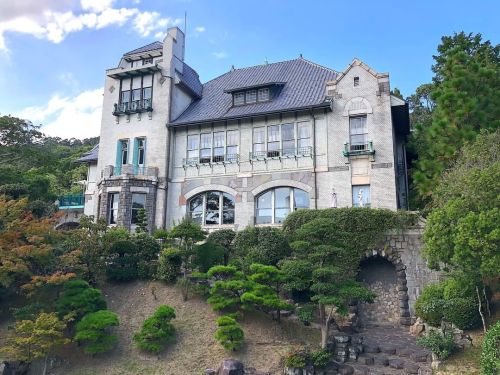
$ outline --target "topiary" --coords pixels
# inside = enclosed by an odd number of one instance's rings
[[[444,316],[445,302],[443,298],[444,288],[443,283],[429,284],[415,302],[415,314],[429,324],[435,326],[439,326]]]
[[[119,240],[111,245],[108,255],[106,265],[106,275],[109,280],[120,281],[127,281],[136,279],[138,276],[138,263],[139,259],[137,247],[131,240]]]
[[[316,351],[311,353],[311,359],[312,361],[314,366],[318,368],[323,368],[327,365],[330,360],[331,356],[331,353],[326,349],[320,349]]]
[[[77,279],[75,280],[70,280],[64,284],[62,293],[56,302],[56,312],[62,317],[70,315],[77,320],[89,313],[95,312],[99,310],[105,310],[107,305],[100,290],[93,288],[84,280]]]
[[[101,310],[96,312],[87,314],[77,323],[76,328],[75,340],[84,345],[84,353],[91,354],[95,354],[105,352],[111,350],[117,341],[117,336],[108,333],[108,329],[113,326],[119,326],[119,321],[118,316],[114,312],[107,310]]]
[[[161,305],[152,316],[144,321],[141,331],[133,335],[133,339],[139,349],[145,350],[154,353],[158,353],[162,351],[170,340],[174,337],[175,328],[170,321],[176,317],[174,309],[167,305]]]
[[[151,279],[156,275],[157,271],[159,255],[161,251],[161,247],[156,239],[146,233],[138,233],[132,237],[132,242],[136,245],[138,258],[137,267],[137,274],[140,279]]]
[[[453,298],[445,302],[444,319],[454,324],[460,329],[465,330],[479,327],[482,323],[480,315],[478,311],[477,302],[474,298]]]
[[[454,341],[454,335],[450,332],[443,334],[436,330],[434,330],[423,336],[420,336],[417,340],[417,344],[418,344],[432,351],[438,358],[443,360],[447,358],[455,351],[456,347]]]
[[[170,282],[175,281],[177,277],[180,272],[182,263],[182,254],[181,250],[173,248],[161,250],[160,256],[158,262],[158,266],[156,275],[156,279],[165,281],[166,282]]]
[[[217,319],[218,330],[217,328],[215,335],[215,339],[227,350],[235,351],[243,344],[244,338],[244,332],[234,318],[227,316],[222,316]]]
[[[482,349],[480,362],[481,366],[481,373],[484,375],[497,375],[500,371],[500,320],[493,325],[489,328],[484,337],[482,345]]]
[[[298,350],[290,352],[283,358],[283,366],[286,368],[290,368],[301,369],[305,368],[307,364],[310,360],[310,356],[307,350],[301,349],[302,350]]]

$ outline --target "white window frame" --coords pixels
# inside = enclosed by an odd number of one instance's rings
[[[117,192],[111,192],[113,193],[108,193],[107,212],[107,221],[108,225],[117,225],[118,216],[119,208],[119,193]],[[115,204],[116,202],[116,206],[115,208]],[[112,223],[112,219],[114,219],[113,221]]]
[[[254,206],[255,214],[255,225],[280,225],[283,223],[276,223],[276,198],[275,200],[276,189],[284,188],[288,188],[290,192],[290,204],[289,211],[287,217],[291,213],[297,210],[295,207],[295,190],[299,190],[305,193],[309,196],[309,193],[306,191],[298,188],[287,186],[279,186],[266,190],[262,192],[255,197],[255,208]],[[259,198],[271,191],[271,223],[258,223],[258,216],[259,218],[258,212],[259,208],[258,207],[258,202]],[[305,209],[310,207],[301,207],[300,209]],[[277,209],[284,209],[282,206]],[[263,209],[268,209],[267,207]]]
[[[211,227],[215,226],[234,225],[235,219],[236,207],[232,209],[224,209],[223,205],[224,199],[224,194],[230,196],[233,201],[235,207],[236,205],[236,198],[232,195],[228,193],[222,191],[214,190],[210,190],[197,194],[189,199],[187,203],[187,209],[189,217],[192,218],[192,213],[190,205],[192,200],[202,195],[201,226],[207,226]],[[207,202],[207,194],[216,192],[219,196],[219,224],[206,224]],[[223,217],[224,213],[229,211],[233,211],[233,223],[223,223]]]

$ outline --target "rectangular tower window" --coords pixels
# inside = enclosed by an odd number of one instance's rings
[[[227,141],[226,156],[226,160],[231,161],[232,161],[236,160],[238,156],[239,132],[238,130],[230,130],[232,131],[227,131]]]
[[[255,90],[250,90],[246,92],[246,103],[248,104],[255,103],[257,100],[257,91]]]
[[[262,88],[258,90],[258,101],[268,101],[269,99],[269,88]]]
[[[142,166],[141,167],[145,165],[145,139],[143,138],[138,138],[137,143],[137,162],[138,166]]]
[[[370,185],[354,185],[356,186],[352,186],[352,198],[353,206],[356,207],[370,207],[371,205],[370,189]]]
[[[121,165],[124,165],[128,163],[128,140],[122,140],[121,142],[120,140],[121,148]]]
[[[243,92],[238,92],[233,95],[233,103],[235,106],[238,105],[243,105],[245,102],[245,93]]]
[[[108,213],[107,215],[108,219],[108,223],[109,225],[113,225],[117,224],[118,213],[119,201],[119,193],[110,193],[108,196]]]
[[[282,150],[282,154],[285,155],[294,155],[295,153],[295,133],[294,124],[283,124],[281,127]]]
[[[131,224],[137,224],[139,223],[138,218],[138,213],[140,209],[145,209],[146,199],[146,194],[142,193],[133,193],[132,196],[131,218]]]
[[[198,158],[199,156],[199,135],[197,134],[195,135],[189,135],[187,138],[187,157],[192,161]]]
[[[350,124],[349,126],[350,130],[350,151],[359,151],[368,149],[368,137],[366,121],[366,116],[359,116],[355,117],[351,117],[349,120]]]
[[[355,87],[359,86],[359,77],[354,77],[354,85]]]

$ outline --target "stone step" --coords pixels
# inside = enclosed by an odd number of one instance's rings
[[[401,370],[397,370],[382,366],[376,365],[369,365],[369,366],[357,364],[353,365],[354,369],[354,374],[357,375],[392,375],[401,374]]]

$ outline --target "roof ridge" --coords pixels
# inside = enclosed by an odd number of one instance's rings
[[[294,59],[285,60],[281,61],[278,61],[270,63],[259,64],[246,67],[238,68],[233,69],[235,70],[243,70],[257,67],[273,65],[280,64],[284,63],[289,62],[295,61],[300,59],[301,58],[296,58]],[[232,70],[228,71],[231,72]]]
[[[335,73],[335,74],[339,74],[339,72],[333,69],[328,67],[314,62],[303,57],[299,57],[298,59],[308,63],[314,66],[329,70]]]
[[[159,41],[154,41],[150,43],[134,49],[125,53],[124,52],[124,56],[132,54],[136,53],[134,52],[136,51],[145,48],[158,43],[162,45],[163,47],[163,42]]]

